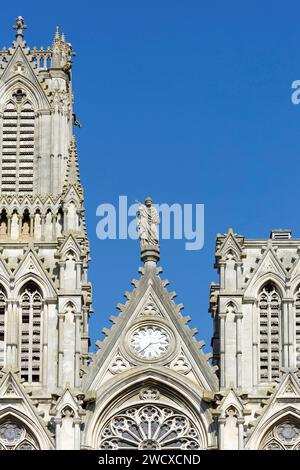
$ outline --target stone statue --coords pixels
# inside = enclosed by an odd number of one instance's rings
[[[26,220],[23,224],[22,229],[22,236],[27,237],[30,235],[30,226],[28,222]]]
[[[2,219],[0,226],[0,236],[3,237],[1,238],[6,237],[7,231],[7,225],[5,221],[3,220]]]
[[[142,247],[146,245],[158,245],[159,241],[158,226],[160,222],[159,216],[156,208],[152,206],[153,201],[151,197],[146,197],[144,204],[140,204],[137,213],[137,227],[140,241]]]

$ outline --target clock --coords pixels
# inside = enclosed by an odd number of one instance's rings
[[[150,360],[157,359],[166,353],[169,347],[170,343],[170,337],[168,332],[164,329],[160,327],[156,326],[143,326],[136,329],[133,333],[130,338],[130,346],[134,353],[138,355],[142,359]]]

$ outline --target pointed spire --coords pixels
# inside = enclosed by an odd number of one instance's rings
[[[160,221],[157,209],[152,205],[153,201],[151,197],[147,197],[142,205],[140,202],[137,213],[137,227],[140,241],[141,255],[141,259],[144,263],[146,269],[151,269],[155,267],[160,258],[160,253],[158,229]]]
[[[59,42],[60,42],[59,26],[56,26],[56,29],[53,42],[53,45]]]
[[[17,24],[13,25],[13,29],[17,30],[16,31],[16,39],[18,43],[22,42],[24,37],[23,31],[26,29],[27,29],[27,25],[24,22],[24,20],[22,16],[18,16],[16,20],[16,23]]]
[[[77,145],[76,139],[74,135],[73,134],[71,141],[69,153],[69,159],[67,164],[66,175],[65,185],[72,185],[81,186],[79,174],[78,162]]]

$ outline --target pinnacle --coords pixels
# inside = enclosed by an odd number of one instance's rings
[[[54,36],[53,45],[59,42],[60,42],[59,26],[56,26],[56,28]]]
[[[81,186],[79,174],[78,164],[77,145],[76,139],[74,135],[71,140],[70,148],[69,153],[69,159],[67,164],[66,175],[66,185],[70,185],[72,184]]]

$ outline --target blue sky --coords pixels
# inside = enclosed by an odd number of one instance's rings
[[[291,83],[300,77],[300,55],[299,2],[223,1],[202,1],[154,0],[150,2],[129,0],[91,1],[80,3],[52,0],[48,8],[42,8],[40,2],[15,0],[10,7],[7,2],[1,13],[0,44],[8,46],[15,36],[11,27],[17,15],[22,15],[28,25],[26,40],[31,47],[51,44],[56,24],[60,25],[76,52],[73,71],[76,114],[84,128],[76,131],[79,149],[81,178],[84,185],[87,224],[91,245],[90,279],[93,283],[94,313],[90,323],[92,343],[101,336],[101,328],[108,325],[109,314],[116,314],[115,305],[122,300],[123,292],[130,288],[130,280],[138,276],[137,270],[140,265],[138,241],[99,241],[96,237],[96,207],[102,203],[117,203],[119,195],[127,195],[129,202],[142,199],[150,193],[157,203],[205,203],[205,245],[201,251],[186,251],[182,240],[161,241],[161,264],[165,270],[162,277],[171,280],[170,290],[177,290],[177,301],[185,304],[184,312],[192,317],[191,326],[199,328],[199,337],[210,343],[211,321],[208,312],[209,284],[218,277],[213,268],[215,237],[218,232],[224,233],[229,227],[249,238],[268,237],[271,228],[292,228],[294,237],[300,237],[299,195],[300,107],[291,103]]]

